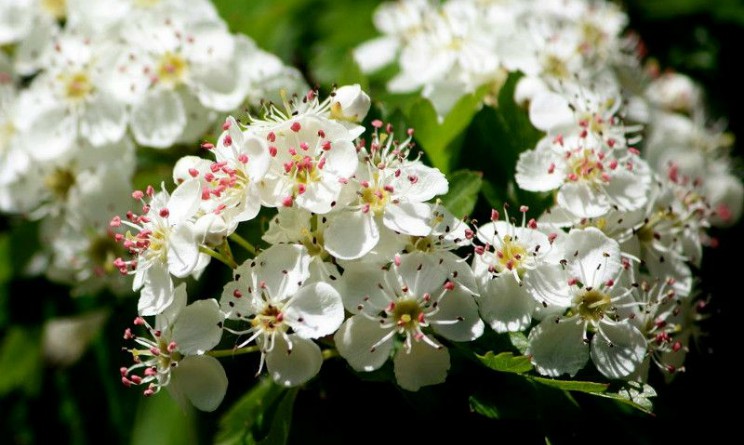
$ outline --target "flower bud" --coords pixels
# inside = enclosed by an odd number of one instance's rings
[[[371,102],[369,97],[361,88],[358,83],[353,85],[343,86],[335,90],[335,95],[332,99],[331,108],[331,118],[339,120],[354,122],[361,122],[366,116],[371,106]]]

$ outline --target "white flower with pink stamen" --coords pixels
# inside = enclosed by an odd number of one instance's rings
[[[529,191],[543,192],[557,190],[556,202],[564,210],[580,218],[602,216],[614,208],[624,211],[631,211],[643,208],[646,204],[651,183],[651,173],[649,167],[637,154],[636,150],[608,149],[590,144],[588,140],[579,135],[568,138],[547,136],[540,141],[536,148],[522,153],[516,166],[516,180],[519,187]]]
[[[220,311],[217,301],[213,299],[199,300],[187,305],[186,285],[181,283],[175,290],[173,304],[164,312],[158,315],[153,326],[139,316],[133,324],[147,328],[149,338],[136,335],[130,328],[125,330],[124,339],[134,341],[137,347],[126,350],[131,353],[134,362],[133,366],[120,368],[122,383],[128,387],[135,385],[145,386],[144,396],[152,396],[165,387],[173,398],[183,406],[187,406],[189,402],[202,411],[213,411],[218,407],[225,395],[228,383],[227,377],[222,366],[216,358],[204,354],[215,347],[221,339],[224,316]]]
[[[368,372],[380,368],[392,354],[396,379],[401,388],[413,391],[425,386],[444,382],[450,365],[448,350],[432,335],[436,334],[452,341],[472,341],[483,333],[484,325],[478,316],[477,307],[472,295],[450,279],[450,271],[440,265],[437,255],[417,252],[396,257],[392,263],[384,267],[366,263],[353,263],[348,265],[339,284],[346,309],[355,314],[344,323],[334,337],[338,351],[355,370]]]
[[[296,206],[315,213],[326,214],[338,205],[343,206],[345,202],[339,202],[343,189],[355,173],[359,163],[352,133],[340,123],[308,112],[273,125],[254,123],[249,129],[268,143],[268,151],[272,159],[269,169],[263,180],[259,183],[263,204],[270,207],[285,207]]]
[[[195,156],[187,156],[180,159],[174,169],[174,179],[176,183],[197,179],[201,184],[201,193],[202,197],[196,223],[197,229],[203,238],[218,244],[220,239],[232,233],[239,223],[253,219],[258,213],[261,207],[261,203],[258,185],[268,170],[270,163],[270,157],[266,141],[255,136],[249,132],[242,132],[234,118],[229,117],[223,126],[225,130],[215,146],[207,142],[201,145],[214,153],[216,159],[212,162]]]
[[[573,376],[584,367],[590,356],[597,369],[608,378],[619,379],[627,378],[636,371],[645,358],[647,346],[646,338],[630,320],[621,316],[617,309],[634,289],[623,275],[624,270],[632,267],[627,259],[622,259],[619,244],[594,227],[581,230],[572,230],[567,236],[556,239],[551,254],[551,260],[539,265],[531,271],[534,279],[524,282],[528,292],[541,304],[571,311],[565,316],[548,316],[530,332],[527,352],[536,368],[541,374],[557,377],[563,374]]]
[[[521,206],[520,211],[523,215],[521,227],[509,221],[508,214],[500,221],[498,211],[492,210],[491,222],[484,224],[477,228],[477,238],[483,245],[476,246],[473,258],[473,269],[480,288],[480,296],[477,300],[482,318],[497,332],[512,332],[524,330],[529,327],[534,313],[538,308],[538,303],[529,293],[524,283],[533,279],[532,271],[547,258],[551,250],[551,245],[556,235],[547,235],[539,230],[535,219],[526,220],[527,206]]]
[[[126,221],[116,216],[111,222],[112,227],[124,226],[135,231],[117,234],[116,238],[135,258],[127,262],[118,257],[114,264],[123,273],[134,273],[133,290],[141,290],[138,306],[140,316],[157,315],[167,308],[173,301],[173,284],[170,274],[182,278],[193,272],[199,259],[199,244],[192,219],[199,207],[201,199],[201,185],[198,180],[191,180],[180,184],[171,195],[163,188],[161,192],[155,193],[152,187],[148,187],[147,192],[135,191],[132,196],[143,203],[142,215],[137,215],[128,211]],[[145,202],[144,196],[150,197],[150,202]]]
[[[311,259],[304,247],[296,245],[278,244],[264,251],[253,260],[249,260],[235,270],[235,280],[225,285],[221,299],[221,307],[227,318],[247,322],[249,327],[244,330],[230,330],[233,334],[249,336],[237,347],[243,347],[255,341],[262,351],[259,373],[265,364],[272,379],[283,386],[296,386],[304,383],[317,374],[323,361],[320,349],[312,340],[334,333],[343,321],[344,313],[341,297],[336,289],[324,282],[308,282],[310,275],[309,266]]]
[[[377,130],[382,127],[382,122],[374,121],[375,131],[369,149],[362,148],[360,152],[361,164],[356,176],[357,189],[356,198],[338,213],[332,215],[324,246],[335,258],[349,260],[358,259],[372,250],[381,238],[380,231],[388,229],[402,234],[414,236],[428,236],[432,231],[433,208],[425,202],[448,191],[448,182],[439,170],[425,165],[417,159],[408,160],[413,131],[408,130],[408,138],[400,143],[395,139],[390,124],[381,136]]]

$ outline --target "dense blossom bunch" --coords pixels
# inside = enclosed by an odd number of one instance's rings
[[[136,147],[168,148],[178,144],[192,144],[213,127],[219,115],[272,97],[280,89],[305,90],[304,82],[297,71],[282,64],[278,58],[257,48],[247,37],[230,34],[211,3],[203,0],[192,2],[185,9],[177,0],[100,2],[87,0],[51,1],[28,1],[4,0],[0,2],[0,45],[11,51],[0,51],[0,211],[44,220],[41,236],[51,248],[39,256],[38,271],[46,267],[48,278],[74,285],[80,294],[106,286],[123,292],[126,285],[117,277],[110,261],[122,253],[109,235],[108,219],[127,208],[125,189],[129,191],[136,168]]]
[[[521,190],[538,194],[549,203],[542,214],[506,203],[481,221],[454,214],[444,205],[451,185],[443,172],[426,164],[415,144],[416,131],[367,117],[373,102],[358,84],[334,87],[326,99],[306,87],[299,73],[241,36],[230,34],[209,2],[199,1],[179,9],[176,0],[117,2],[115,7],[92,0],[0,2],[0,45],[13,45],[12,57],[0,52],[0,210],[41,220],[42,237],[51,248],[38,260],[52,279],[70,282],[80,293],[107,286],[120,293],[138,292],[137,317],[124,334],[132,364],[121,368],[121,382],[151,396],[164,388],[177,400],[207,411],[216,410],[226,394],[229,379],[217,358],[256,351],[261,357],[256,370],[285,388],[304,384],[318,374],[325,359],[339,355],[359,374],[388,368],[401,388],[411,391],[446,381],[455,348],[471,356],[496,349],[488,340],[507,337],[538,374],[558,379],[587,370],[611,380],[644,383],[655,366],[665,377],[682,370],[698,313],[692,268],[701,265],[703,246],[715,244],[707,229],[733,224],[743,212],[744,188],[730,166],[731,137],[718,126],[708,126],[699,89],[688,77],[642,70],[633,39],[622,35],[628,17],[613,3],[572,0],[539,1],[415,0],[381,4],[373,19],[382,36],[359,46],[353,53],[363,72],[396,65],[386,87],[393,93],[421,92],[432,103],[441,123],[463,95],[486,90],[482,106],[494,106],[508,77],[517,80],[513,99],[541,137],[519,154],[512,183]],[[181,151],[168,181],[131,191],[139,147],[161,150],[177,145],[202,149],[200,153]],[[230,276],[198,295],[193,289],[217,260],[230,268]],[[111,280],[116,271],[132,280]],[[127,194],[137,203],[130,211]]]

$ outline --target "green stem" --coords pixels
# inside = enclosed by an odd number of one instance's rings
[[[257,249],[249,242],[244,238],[236,233],[232,233],[234,234],[229,235],[229,238],[238,244],[245,249],[250,253],[255,256],[257,253]]]
[[[206,354],[217,358],[222,357],[228,357],[238,355],[251,353],[260,351],[260,347],[256,345],[238,349],[212,350],[207,352]]]
[[[208,255],[218,260],[233,269],[237,269],[238,265],[233,259],[219,253],[205,246],[200,246],[199,251]]]

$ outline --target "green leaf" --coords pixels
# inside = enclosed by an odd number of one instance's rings
[[[605,392],[609,386],[609,384],[599,383],[584,381],[562,380],[530,376],[526,376],[528,379],[541,384],[566,391],[573,391],[596,394]]]
[[[3,233],[0,237],[0,329],[8,323],[9,318],[7,304],[8,306],[8,293],[7,284],[12,275],[10,248],[11,244],[9,234]]]
[[[175,400],[168,395],[166,390],[151,398],[142,398],[139,404],[132,432],[132,445],[176,445],[192,443],[197,443],[197,435],[195,427],[195,418],[193,408],[189,407],[184,411]]]
[[[415,137],[430,160],[433,166],[440,169],[445,175],[449,172],[459,148],[450,145],[468,126],[481,105],[482,100],[488,91],[486,87],[482,87],[472,94],[468,94],[460,98],[441,123],[432,104],[428,99],[421,98],[411,107],[409,119],[415,130]]]
[[[476,395],[471,395],[468,400],[471,411],[475,412],[488,418],[496,419],[500,418],[499,411],[494,405],[484,400],[482,400]]]
[[[258,441],[258,445],[285,445],[288,441],[292,419],[294,404],[299,388],[293,388],[285,392],[274,414],[271,422],[270,429],[266,437]]]
[[[37,329],[31,330],[16,326],[12,326],[7,332],[0,346],[0,397],[15,389],[20,389],[31,396],[38,393],[41,381],[42,362],[40,333]]]
[[[338,77],[337,82],[339,86],[355,84],[359,84],[363,91],[368,91],[369,89],[368,81],[366,77],[361,71],[358,65],[351,54],[349,53],[345,59]]]
[[[516,356],[510,352],[504,352],[497,354],[489,351],[483,356],[477,355],[478,359],[486,366],[491,369],[501,372],[515,373],[520,374],[532,370],[533,368],[529,357],[525,356]]]
[[[652,414],[653,404],[650,398],[655,397],[657,394],[653,387],[643,382],[626,382],[615,392],[609,392],[599,393],[595,395],[613,399],[642,411],[648,414]]]
[[[447,194],[441,197],[442,204],[456,217],[461,218],[471,214],[476,204],[482,183],[482,173],[468,170],[459,170],[448,176],[449,186],[449,190]]]
[[[520,353],[524,355],[529,346],[529,342],[527,338],[524,333],[520,332],[509,332],[509,338],[512,344]]]
[[[228,410],[220,420],[219,430],[215,439],[216,445],[255,444],[254,432],[271,424],[268,414],[272,407],[279,401],[281,396],[285,393],[286,389],[276,384],[269,378],[265,378],[260,381]]]

